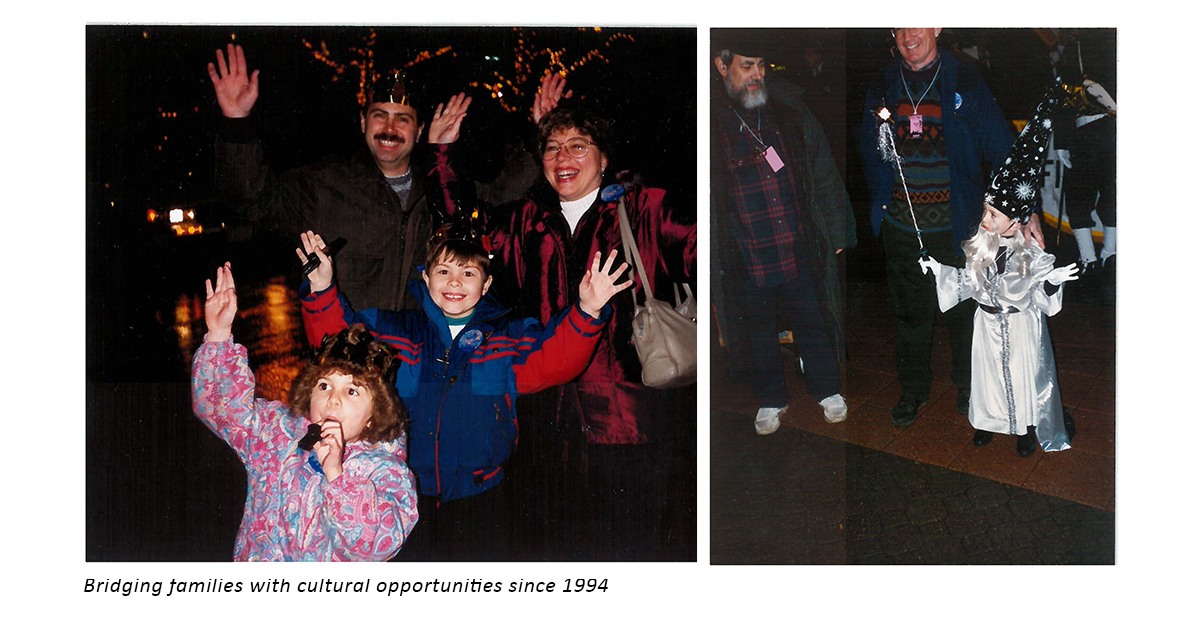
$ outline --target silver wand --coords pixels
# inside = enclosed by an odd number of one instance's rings
[[[922,233],[917,221],[904,175],[902,165],[902,160],[897,151],[891,127],[895,122],[889,110],[882,105],[875,113],[878,130],[877,146],[883,160],[895,164],[904,191],[910,214],[916,233],[920,249],[919,253],[922,258],[928,258],[927,250],[923,242]]]

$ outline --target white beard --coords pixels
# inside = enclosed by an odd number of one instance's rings
[[[975,235],[964,242],[962,246],[965,255],[966,267],[972,274],[979,286],[987,285],[987,270],[996,268],[997,254],[1002,243],[1009,248],[1008,259],[1005,265],[1005,273],[1016,272],[1023,276],[1028,275],[1032,255],[1028,250],[1028,246],[1020,230],[1012,237],[1002,237],[996,233],[979,227]]]
[[[740,104],[742,108],[749,110],[765,105],[768,99],[768,93],[764,82],[760,84],[760,89],[754,92],[750,92],[743,87],[742,89],[735,89],[726,79],[725,84],[727,93],[729,97]]]

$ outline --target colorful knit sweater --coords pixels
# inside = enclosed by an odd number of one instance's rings
[[[949,166],[951,227],[954,241],[961,242],[971,236],[979,220],[983,192],[988,182],[987,173],[1006,157],[1014,139],[1011,129],[994,97],[980,75],[945,49],[938,49],[942,65],[935,86],[939,97],[942,136]],[[899,111],[901,100],[907,98],[902,81],[902,58],[890,61],[868,86],[860,132],[860,148],[870,203],[870,222],[874,235],[879,236],[895,192],[895,166],[881,158],[878,148],[878,128],[875,115],[878,106],[885,105],[892,111]]]
[[[314,454],[296,447],[309,422],[305,417],[292,415],[283,403],[254,398],[255,380],[249,365],[245,347],[229,340],[203,343],[194,356],[192,382],[194,413],[207,427],[234,449],[246,468],[248,489],[244,513],[236,540],[234,559],[244,561],[321,561],[386,560],[396,555],[418,519],[414,479],[406,463],[405,438],[383,443],[350,442],[344,450],[343,472],[336,480],[328,482]]]

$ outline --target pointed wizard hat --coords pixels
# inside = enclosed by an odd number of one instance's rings
[[[1063,112],[1063,104],[1068,94],[1067,88],[1061,80],[1056,80],[1053,86],[1045,93],[1034,114],[1024,128],[1003,162],[995,171],[984,196],[984,202],[1011,218],[1024,224],[1036,210],[1044,177],[1044,168],[1054,124],[1053,119],[1060,117]]]

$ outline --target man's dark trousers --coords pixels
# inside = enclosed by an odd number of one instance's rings
[[[928,398],[932,383],[931,357],[934,324],[938,309],[938,299],[932,276],[926,275],[918,264],[920,247],[915,233],[902,230],[885,220],[881,232],[886,255],[886,271],[896,332],[896,362],[902,395],[924,400]],[[975,301],[969,298],[942,315],[948,329],[951,352],[951,380],[960,390],[969,391],[971,374],[971,349]],[[961,243],[955,242],[951,232],[947,230],[922,234],[928,253],[942,264],[962,267],[964,260]]]

